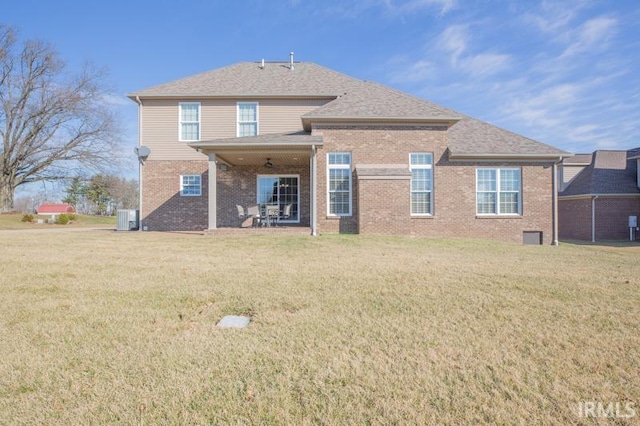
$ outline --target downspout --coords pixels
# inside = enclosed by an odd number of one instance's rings
[[[562,161],[562,157],[559,157],[558,161],[553,163],[553,220],[553,226],[552,245],[557,246],[559,245],[558,236],[559,231],[558,230],[558,192],[559,188],[558,181],[558,164]]]
[[[596,242],[596,232],[595,227],[596,223],[595,216],[595,202],[598,197],[597,195],[592,197],[591,214],[591,231],[592,235],[591,242]]]
[[[138,230],[143,231],[142,221],[143,213],[142,207],[143,195],[142,189],[143,185],[142,178],[142,166],[143,164],[140,158],[138,158],[139,164],[139,200],[138,223]],[[136,96],[136,101],[139,105],[138,112],[138,147],[142,146],[142,135],[143,137],[142,128],[142,109],[143,105],[139,97],[140,96]]]
[[[311,195],[310,206],[311,236],[317,236],[317,189],[316,185],[317,177],[317,162],[316,155],[317,149],[315,145],[312,145],[312,149],[310,163],[310,191]]]

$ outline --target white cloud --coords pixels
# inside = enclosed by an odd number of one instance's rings
[[[574,33],[572,37],[572,41],[562,54],[560,58],[565,58],[596,49],[600,49],[607,46],[617,27],[617,20],[609,17],[600,17],[586,21]]]
[[[444,15],[458,7],[456,0],[420,0],[398,1],[394,2],[391,0],[387,0],[387,6],[403,12],[410,12],[425,8],[436,7],[440,9],[440,16]]]
[[[459,58],[467,49],[467,43],[469,37],[467,27],[464,25],[452,25],[445,29],[438,38],[437,44],[441,49],[450,54],[450,59],[452,66],[456,66]]]
[[[430,61],[424,60],[419,60],[412,63],[405,58],[395,61],[396,65],[391,73],[391,80],[395,82],[407,82],[412,83],[419,82],[435,78],[437,74],[437,68],[435,64]]]
[[[532,25],[540,31],[547,34],[556,33],[565,29],[576,16],[581,8],[585,3],[584,1],[572,2],[566,0],[561,2],[551,1],[543,1],[538,9],[534,12],[529,12],[522,15],[522,19],[524,22]]]
[[[472,77],[484,77],[498,73],[509,68],[511,60],[510,55],[489,53],[483,53],[476,55],[470,56],[464,59],[462,66]]]

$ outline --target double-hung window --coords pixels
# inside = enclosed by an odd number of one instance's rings
[[[180,196],[201,196],[202,191],[201,184],[201,175],[180,175]]]
[[[258,103],[240,102],[237,105],[237,137],[254,136],[258,135]]]
[[[327,154],[327,167],[328,201],[328,215],[333,216],[350,216],[352,213],[352,192],[351,153],[347,152],[333,152]]]
[[[518,168],[478,168],[476,172],[477,210],[477,215],[517,215],[521,214],[521,170]]]
[[[410,153],[411,184],[411,215],[432,215],[433,197],[433,157],[432,153]]]
[[[200,141],[200,103],[185,103],[179,103],[179,141]]]

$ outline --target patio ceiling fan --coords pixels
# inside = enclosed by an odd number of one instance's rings
[[[272,159],[268,158],[267,157],[266,162],[264,165],[265,168],[272,168],[274,167],[272,162],[270,160]]]

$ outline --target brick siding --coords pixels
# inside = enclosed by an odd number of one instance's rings
[[[546,245],[552,243],[552,162],[482,162],[481,167],[520,167],[522,171],[522,217],[476,217],[476,164],[471,162],[453,162],[448,159],[446,128],[435,126],[370,126],[366,127],[315,125],[312,133],[323,136],[324,144],[317,157],[318,175],[317,190],[318,232],[323,233],[354,233],[452,237],[489,238],[522,243],[523,231],[541,231]],[[143,167],[143,210],[142,225],[151,230],[202,230],[207,228],[208,182],[207,161],[149,161]],[[434,213],[432,217],[411,217],[410,212],[410,181],[387,179],[359,180],[354,167],[358,164],[404,164],[408,166],[410,152],[432,152],[434,161]],[[257,175],[266,172],[263,167],[232,167],[227,171],[217,170],[217,227],[239,227],[241,222],[237,215],[236,203],[245,207],[256,203]],[[326,182],[327,152],[348,151],[352,153],[353,207],[351,217],[334,218],[327,215]],[[309,167],[300,167],[282,167],[267,174],[289,174],[300,175],[301,226],[309,226]],[[201,197],[183,197],[179,195],[179,174],[201,174],[203,184]]]
[[[150,231],[200,231],[208,227],[208,161],[160,161],[148,160],[142,167],[142,187],[143,193],[142,200],[141,225]],[[200,175],[202,180],[202,196],[180,196],[180,176],[185,174]]]
[[[559,199],[558,206],[558,215],[559,239],[573,239],[590,241],[592,237],[591,222],[591,199],[579,199],[567,200]]]
[[[595,201],[595,235],[596,241],[615,240],[629,240],[628,216],[640,216],[640,198],[631,198],[599,196]],[[559,200],[559,238],[592,241],[592,217],[592,199],[588,198]]]
[[[460,237],[497,239],[522,243],[523,231],[539,231],[543,233],[544,244],[552,244],[552,203],[553,191],[551,162],[482,162],[481,167],[520,167],[522,171],[522,217],[476,217],[476,170],[479,164],[459,161],[453,162],[448,159],[445,127],[380,127],[316,126],[313,133],[323,135],[324,144],[318,155],[318,227],[320,232],[352,232],[440,237]],[[354,173],[353,182],[353,213],[351,217],[338,219],[327,216],[326,190],[326,153],[334,151],[347,151],[352,153],[352,168],[357,164],[409,164],[409,152],[432,152],[434,156],[434,213],[432,217],[411,217],[410,212],[409,180],[358,180]]]

